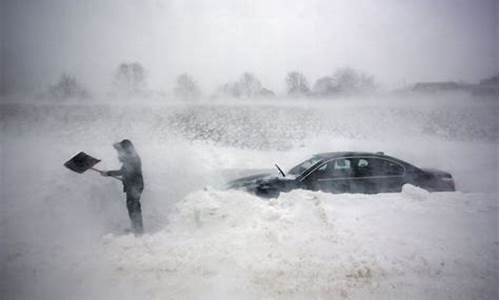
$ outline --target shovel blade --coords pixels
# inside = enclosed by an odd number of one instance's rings
[[[84,152],[80,152],[71,158],[71,159],[64,163],[64,166],[73,171],[78,173],[82,173],[93,167],[95,165],[101,161],[89,155]]]

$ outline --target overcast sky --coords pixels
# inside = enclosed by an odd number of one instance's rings
[[[279,92],[284,89],[284,77],[287,71],[302,70],[311,82],[339,67],[351,66],[373,74],[378,82],[388,88],[416,81],[451,80],[475,81],[498,73],[498,0],[358,0],[350,1],[320,0],[224,0],[220,1],[198,0],[43,0],[25,1],[3,0],[1,9],[2,51],[2,89],[11,91],[16,89],[33,90],[40,89],[55,81],[62,72],[72,73],[93,90],[104,91],[109,87],[114,69],[120,62],[137,61],[142,63],[148,71],[150,88],[170,90],[176,76],[184,71],[192,74],[205,89],[212,89],[217,85],[236,78],[244,71],[251,71],[268,87]]]

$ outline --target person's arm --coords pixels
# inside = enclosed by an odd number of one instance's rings
[[[101,175],[106,176],[123,176],[123,166],[121,169],[117,170],[106,171],[102,171]]]

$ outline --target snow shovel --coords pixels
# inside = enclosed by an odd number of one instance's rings
[[[64,163],[64,166],[73,171],[81,174],[90,169],[91,170],[101,173],[102,171],[93,167],[93,166],[102,161],[89,155],[84,152],[80,152],[71,158],[71,159]],[[115,176],[109,176],[121,181],[123,180],[119,177]]]

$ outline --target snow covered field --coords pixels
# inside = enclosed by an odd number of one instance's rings
[[[351,99],[335,101],[277,101],[174,104],[61,104],[18,102],[0,104],[1,207],[0,212],[0,293],[4,299],[364,299],[498,299],[498,100],[457,97],[431,99]],[[402,193],[370,195],[335,195],[297,190],[268,202],[238,191],[221,191],[216,188],[227,179],[227,175],[241,169],[270,169],[276,162],[286,170],[313,153],[344,150],[382,151],[422,167],[433,167],[451,171],[459,191],[451,193],[431,193],[406,185]],[[139,238],[124,232],[129,224],[119,182],[92,173],[80,175],[66,170],[61,164],[75,153],[82,150],[101,159],[100,167],[108,170],[119,166],[111,144],[126,137],[135,142],[142,158],[146,185],[142,200],[147,234]]]

